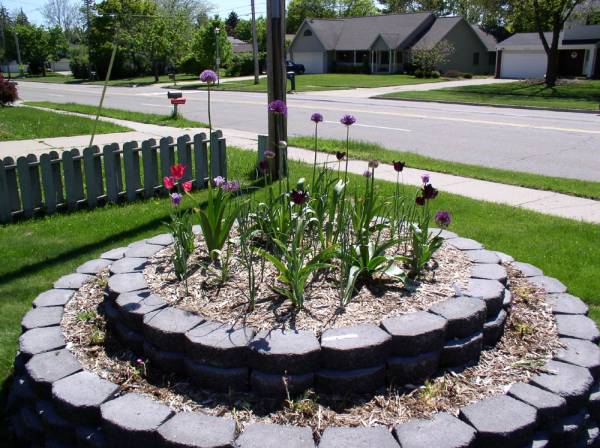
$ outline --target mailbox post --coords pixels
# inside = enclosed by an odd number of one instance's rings
[[[173,118],[177,118],[178,114],[178,105],[182,104],[182,105],[186,103],[186,99],[182,97],[182,93],[180,92],[168,92],[167,94],[168,98],[173,106],[173,110],[172,115]]]
[[[290,80],[290,91],[291,93],[295,93],[296,89],[296,75],[294,71],[288,71],[287,74],[287,79]]]

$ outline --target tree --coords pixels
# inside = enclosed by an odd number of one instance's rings
[[[375,3],[371,0],[340,0],[338,3],[338,15],[341,17],[366,16],[371,15],[375,15],[379,13],[379,9],[376,7]]]
[[[287,31],[294,33],[298,30],[301,25],[306,18],[333,18],[337,16],[336,9],[336,5],[335,1],[329,0],[291,0],[288,6],[287,21]]]
[[[413,49],[411,52],[411,59],[412,63],[417,69],[421,70],[426,77],[428,76],[441,65],[448,62],[449,58],[454,52],[454,47],[449,41],[443,40],[431,48],[425,48]]]
[[[199,66],[200,70],[216,67],[216,43],[218,39],[220,57],[221,59],[221,66],[226,67],[231,61],[233,53],[232,46],[227,37],[227,33],[223,22],[217,17],[210,20],[197,31],[194,37],[192,45],[192,52]],[[215,32],[215,28],[219,28],[218,38]]]
[[[61,29],[57,27],[52,28],[48,30],[40,26],[32,25],[16,25],[16,32],[18,35],[22,60],[29,64],[29,71],[33,74],[42,74],[46,77],[46,63],[51,60],[57,60],[66,55],[68,44]]]
[[[30,24],[29,20],[27,16],[21,8],[18,13],[17,13],[13,22],[17,25],[28,25]]]
[[[266,52],[267,34],[267,30],[266,21],[264,17],[257,17],[256,22],[258,48],[260,52]],[[252,24],[251,20],[240,20],[236,28],[235,32],[235,36],[239,39],[246,42],[252,42]]]
[[[235,35],[235,31],[237,26],[239,22],[239,18],[236,12],[235,11],[231,11],[228,17],[225,22],[226,27],[228,35]]]
[[[81,12],[77,3],[71,0],[47,0],[42,9],[42,13],[49,27],[60,27],[68,37],[73,38],[82,21]]]

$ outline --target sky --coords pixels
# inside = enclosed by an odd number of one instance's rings
[[[43,24],[44,20],[40,11],[47,0],[0,0],[1,3],[11,12],[22,8],[30,20],[37,24]],[[239,17],[246,19],[250,18],[251,9],[250,4],[250,0],[210,0],[214,7],[213,13],[216,13],[225,18],[232,10],[236,11]],[[256,12],[258,16],[262,15],[266,15],[266,0],[256,0]]]

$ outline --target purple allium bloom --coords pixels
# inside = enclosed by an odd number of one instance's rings
[[[324,118],[322,114],[318,113],[314,113],[311,117],[311,121],[312,121],[315,123],[319,123],[323,122]]]
[[[428,174],[423,174],[421,177],[422,183],[424,184],[428,184],[430,181],[430,175]]]
[[[218,76],[214,71],[210,70],[204,70],[200,75],[200,80],[205,83],[212,84],[216,83],[218,80]]]
[[[269,163],[267,160],[263,160],[259,162],[259,170],[264,173],[268,171],[269,169]]]
[[[423,187],[422,192],[422,196],[427,200],[434,199],[436,198],[438,194],[438,190],[434,188],[431,184],[427,184]]]
[[[217,177],[213,179],[213,181],[214,185],[218,188],[222,187],[226,182],[224,178],[221,176],[217,176]]]
[[[362,175],[366,178],[370,178],[372,175],[371,171],[369,170],[365,170]]]
[[[290,194],[292,200],[295,204],[300,205],[304,204],[308,199],[308,193],[301,189],[297,189],[299,190],[293,190]]]
[[[344,152],[336,151],[336,157],[338,161],[340,161],[344,159],[345,158],[345,154]]]
[[[452,220],[451,214],[447,211],[438,211],[435,216],[435,220],[438,225],[443,228],[447,228],[450,224]]]
[[[267,159],[271,159],[275,158],[276,155],[274,151],[267,149],[264,153],[264,157]]]
[[[354,124],[356,122],[356,118],[352,115],[346,114],[348,115],[344,115],[341,119],[340,122],[346,126],[350,126]]]
[[[394,170],[397,172],[402,172],[406,165],[406,163],[404,162],[399,161],[395,161],[393,162]]]
[[[378,167],[379,166],[379,162],[376,160],[370,160],[368,164],[369,168],[373,168],[374,169]]]
[[[176,193],[172,193],[171,196],[171,201],[173,205],[178,206],[180,205],[182,198],[180,194]]]
[[[285,116],[287,116],[287,112],[288,112],[287,106],[285,102],[281,100],[275,100],[268,104],[268,111],[271,112]]]
[[[235,192],[239,190],[240,190],[240,183],[236,181],[228,181],[222,186],[223,190],[230,192]]]

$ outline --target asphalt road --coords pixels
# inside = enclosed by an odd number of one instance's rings
[[[289,131],[291,135],[310,135],[314,128],[309,119],[313,112],[323,112],[326,121],[321,128],[321,136],[343,138],[346,130],[338,121],[343,114],[350,113],[357,117],[357,124],[350,129],[352,138],[380,143],[391,149],[405,150],[432,157],[471,164],[557,176],[600,181],[600,115],[594,114],[524,110],[501,108],[354,98],[350,93],[320,95],[316,92],[288,96],[289,116]],[[228,128],[259,133],[266,133],[266,95],[257,93],[213,92],[213,122],[215,127]],[[166,97],[167,88],[156,87],[108,88],[105,106],[137,111],[167,114],[172,109]],[[48,84],[20,82],[19,92],[22,99],[34,101],[73,102],[85,104],[98,104],[101,86]],[[183,91],[188,103],[180,109],[186,118],[207,121],[206,92]]]

